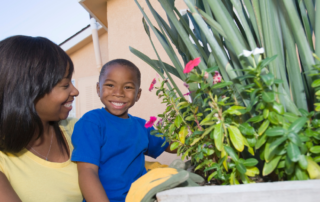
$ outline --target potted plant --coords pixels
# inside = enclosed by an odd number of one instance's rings
[[[160,86],[156,88],[156,93],[167,106],[166,110],[158,116],[160,120],[156,126],[162,137],[171,143],[171,149],[178,149],[178,153],[183,159],[190,158],[195,167],[194,171],[202,174],[209,181],[214,180],[215,184],[229,185],[253,183],[258,180],[265,181],[275,181],[320,179],[320,119],[319,111],[320,81],[319,77],[320,61],[316,55],[320,55],[320,31],[320,2],[306,1],[232,0],[228,1],[212,0],[184,0],[189,9],[186,14],[182,14],[175,8],[173,0],[158,0],[166,13],[168,23],[162,18],[147,0],[147,4],[157,23],[157,27],[153,25],[139,3],[135,0],[142,13],[145,30],[153,46],[158,58],[154,60],[130,46],[131,51],[151,66],[162,78]],[[152,30],[171,60],[173,65],[162,62],[151,38],[150,29]],[[190,92],[183,95],[170,74],[181,79]],[[181,64],[173,47],[177,50],[185,64]],[[190,21],[195,28],[190,30]],[[154,87],[156,81],[153,81],[150,88]]]

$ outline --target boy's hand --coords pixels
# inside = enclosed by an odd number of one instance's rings
[[[109,202],[109,200],[101,183],[99,178],[98,171],[99,167],[93,164],[81,162],[77,162],[77,166],[79,175],[79,182],[82,193],[87,202]]]

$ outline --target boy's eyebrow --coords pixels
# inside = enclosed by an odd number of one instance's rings
[[[127,84],[130,83],[134,85],[135,85],[135,82],[131,81],[126,82],[123,84]],[[106,79],[104,82],[104,83],[108,81],[115,82],[114,80],[110,79]]]

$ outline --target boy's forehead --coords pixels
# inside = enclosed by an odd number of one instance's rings
[[[105,69],[105,73],[104,71],[103,76],[104,80],[109,79],[106,77],[115,76],[121,76],[123,79],[126,78],[130,77],[136,81],[138,80],[138,75],[137,71],[133,68],[129,66],[124,65],[114,64],[115,65],[111,65]]]

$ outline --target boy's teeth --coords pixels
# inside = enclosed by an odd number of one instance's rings
[[[121,106],[125,103],[121,103],[113,102],[111,103],[117,106]]]
[[[68,103],[64,104],[65,107],[69,107],[72,106],[72,103]]]

